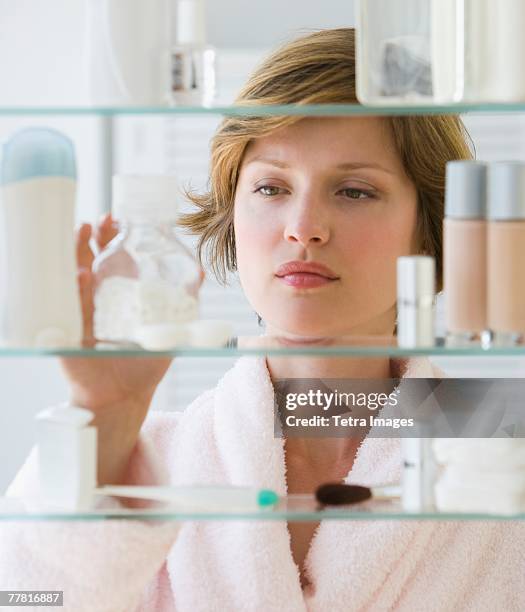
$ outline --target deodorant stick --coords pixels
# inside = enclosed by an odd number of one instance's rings
[[[76,271],[74,228],[76,181],[76,169],[73,145],[69,139],[57,131],[40,128],[19,131],[4,146],[0,174],[1,196],[0,210],[3,217],[4,266],[2,315],[0,319],[0,341],[10,347],[36,347],[57,348],[78,346],[82,338],[82,318]]]

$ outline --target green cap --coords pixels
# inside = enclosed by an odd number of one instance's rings
[[[262,489],[264,490],[259,491],[258,498],[258,505],[264,507],[273,505],[277,503],[280,497],[274,491],[270,490],[266,490]]]

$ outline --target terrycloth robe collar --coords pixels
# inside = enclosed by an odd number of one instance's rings
[[[178,561],[173,557],[170,571],[176,596],[189,590],[176,588],[178,583],[188,585],[196,566],[209,571],[206,578],[207,588],[212,591],[205,598],[209,601],[216,595],[224,609],[282,610],[284,601],[288,611],[352,609],[356,610],[381,603],[386,608],[394,604],[400,589],[413,569],[436,527],[436,523],[377,521],[323,521],[313,539],[305,562],[311,586],[303,592],[297,567],[291,554],[289,533],[285,522],[234,522],[192,526],[194,541],[190,560],[184,541],[192,537],[183,530],[175,547],[186,550]],[[224,376],[210,396],[193,411],[189,408],[183,419],[184,438],[198,441],[210,462],[218,462],[220,469],[214,471],[216,480],[238,485],[255,486],[272,489],[283,495],[287,493],[284,440],[274,436],[274,391],[264,358],[244,357]],[[396,481],[400,476],[400,440],[366,438],[360,447],[353,467],[346,478],[347,482],[371,485]],[[210,473],[205,464],[186,463],[182,454],[176,459],[184,464],[178,473],[189,482],[210,482]],[[433,377],[435,373],[428,360],[415,360],[408,364],[407,376]],[[214,550],[220,553],[221,567],[212,569],[205,559]],[[228,601],[224,601],[224,580],[230,585]],[[187,601],[184,610],[198,603]],[[248,590],[252,604],[247,606],[246,597]],[[344,601],[353,603],[348,609],[344,605]],[[399,564],[404,556],[408,563]],[[397,363],[402,370],[406,364]]]

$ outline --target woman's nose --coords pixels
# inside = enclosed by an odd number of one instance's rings
[[[321,245],[328,241],[330,234],[329,224],[322,204],[315,204],[311,202],[300,203],[290,209],[286,222],[284,232],[284,237],[287,241],[300,243],[304,247],[311,246],[311,243]]]

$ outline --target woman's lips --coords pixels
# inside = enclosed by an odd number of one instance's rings
[[[336,280],[315,274],[309,273],[295,273],[277,277],[288,286],[300,288],[311,288],[323,286],[334,282]]]
[[[277,269],[276,276],[286,285],[298,288],[312,288],[324,286],[340,279],[331,269],[322,264],[314,262],[309,262],[291,261],[282,265]]]

